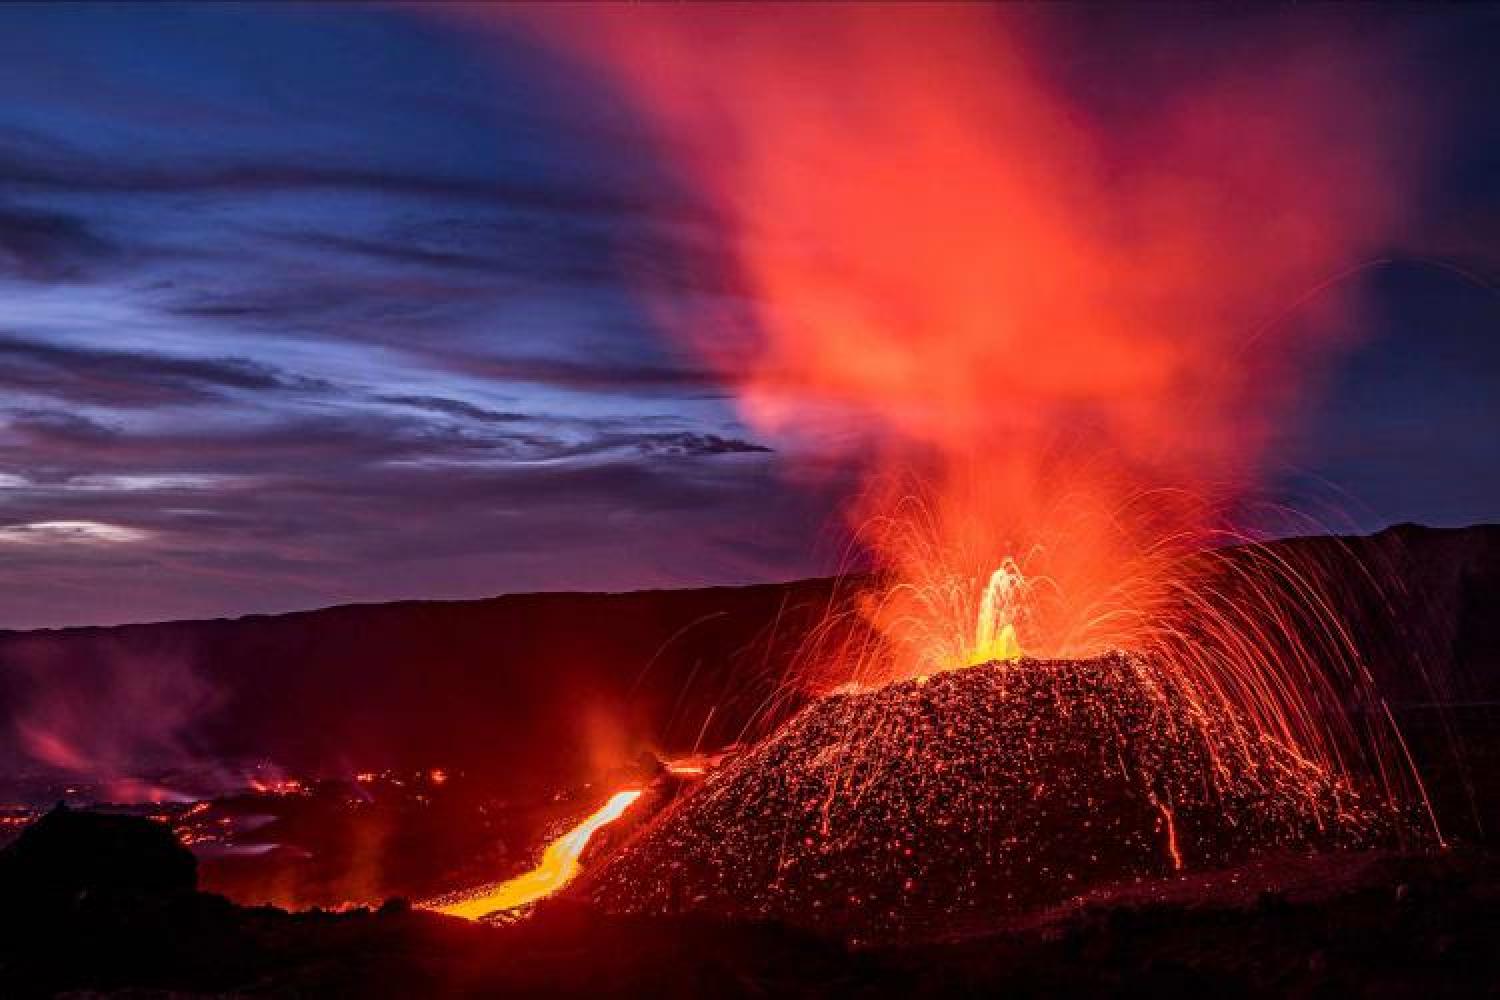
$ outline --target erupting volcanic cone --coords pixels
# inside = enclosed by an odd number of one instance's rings
[[[711,773],[697,791],[676,803],[589,877],[582,890],[605,909],[636,912],[695,910],[743,918],[767,917],[864,938],[935,931],[975,914],[1004,915],[1060,901],[1096,885],[1234,861],[1271,848],[1359,842],[1378,836],[1391,817],[1363,806],[1344,784],[1238,719],[1214,717],[1201,705],[1176,697],[1147,662],[1116,653],[1093,660],[992,663],[854,694],[834,694],[811,704],[758,746]]]

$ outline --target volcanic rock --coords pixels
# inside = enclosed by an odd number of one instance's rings
[[[982,665],[860,693],[832,695],[809,705],[761,744],[722,766],[586,878],[579,890],[610,911],[646,913],[697,911],[728,918],[773,919],[864,940],[907,938],[1064,900],[1092,886],[1172,874],[1183,866],[1217,866],[1270,849],[1356,841],[1373,837],[1380,824],[1352,792],[1268,737],[1231,759],[1223,754],[1217,729],[1234,723],[1166,695],[1160,678],[1139,658],[1117,654],[1086,661],[1034,661]]]

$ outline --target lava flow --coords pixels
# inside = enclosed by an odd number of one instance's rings
[[[575,878],[581,869],[580,857],[596,832],[621,817],[642,793],[637,789],[617,792],[604,805],[547,847],[539,863],[531,870],[505,882],[475,890],[450,901],[435,901],[423,907],[447,915],[475,919],[518,909],[555,893]]]

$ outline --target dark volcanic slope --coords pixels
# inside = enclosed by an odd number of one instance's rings
[[[1442,701],[1500,701],[1500,526],[1484,525],[1458,529],[1436,529],[1404,523],[1369,536],[1293,538],[1271,544],[1275,554],[1320,583],[1338,620],[1347,623],[1384,696],[1395,705]]]
[[[835,695],[810,705],[760,745],[723,766],[599,869],[582,890],[608,910],[649,914],[696,910],[732,918],[770,918],[861,938],[911,938],[981,915],[992,918],[1068,898],[1093,885],[1231,861],[1277,847],[1374,839],[1384,822],[1268,739],[1224,758],[1215,731],[1232,720],[1194,718],[1194,708],[1158,694],[1163,688],[1146,663],[1116,654],[1097,660],[984,665],[851,695]],[[1211,780],[1216,762],[1231,769],[1227,783]]]

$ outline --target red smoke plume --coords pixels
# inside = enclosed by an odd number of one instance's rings
[[[1069,55],[1030,13],[976,7],[625,7],[527,19],[549,41],[592,62],[629,95],[692,181],[716,204],[753,323],[754,346],[679,295],[659,305],[676,333],[735,380],[744,413],[759,426],[857,453],[870,476],[852,516],[900,583],[873,613],[891,635],[914,630],[929,649],[935,628],[969,631],[988,574],[1012,556],[1030,584],[1016,623],[1027,652],[1077,656],[1128,643],[1159,568],[1158,554],[1210,541],[1223,500],[1256,479],[1272,435],[1307,376],[1349,328],[1339,287],[1320,287],[1381,251],[1407,183],[1392,137],[1402,132],[1367,94],[1376,80],[1364,55],[1340,44],[1284,38],[1273,59],[1139,84],[1156,99],[1120,100],[1113,115],[1098,114],[1056,75]],[[1083,84],[1131,88],[1138,82],[1107,74]],[[922,652],[898,670],[926,669]]]

